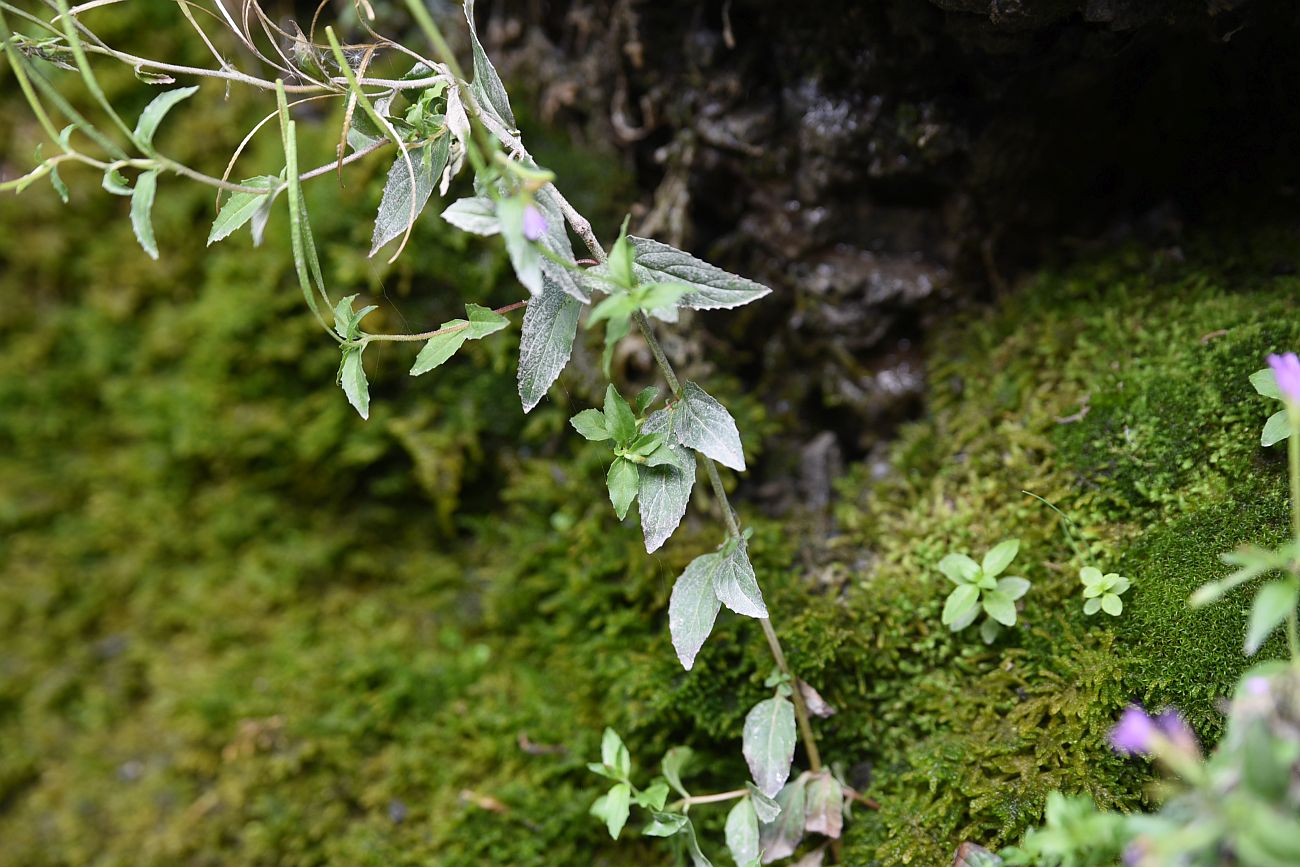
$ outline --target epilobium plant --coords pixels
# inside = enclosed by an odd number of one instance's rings
[[[680,757],[664,761],[664,777],[641,789],[632,784],[629,752],[615,733],[607,731],[597,772],[615,784],[592,808],[618,838],[633,805],[651,811],[647,834],[682,839],[696,864],[707,864],[686,813],[690,805],[735,800],[725,833],[733,858],[747,864],[792,854],[806,830],[837,838],[848,791],[822,765],[810,719],[815,691],[794,677],[775,631],[747,550],[747,535],[729,502],[716,463],[741,472],[746,467],[739,431],[729,411],[695,382],[681,382],[656,337],[654,321],[675,322],[681,309],[704,311],[741,307],[771,291],[658,241],[628,235],[626,221],[608,255],[589,223],[556,188],[554,174],[536,163],[522,142],[507,91],[475,33],[473,0],[464,0],[473,70],[467,77],[422,2],[408,0],[408,9],[435,49],[434,59],[376,33],[371,3],[354,0],[355,16],[369,43],[344,46],[333,29],[280,29],[254,0],[245,0],[237,17],[220,1],[209,11],[259,69],[246,72],[221,55],[185,2],[177,6],[214,55],[216,69],[183,66],[121,52],[77,17],[90,3],[71,10],[66,0],[49,3],[58,14],[47,21],[0,0],[0,40],[17,82],[57,152],[0,189],[19,191],[45,175],[67,201],[59,167],[72,161],[100,170],[106,191],[131,198],[131,224],[144,251],[158,258],[151,214],[161,179],[173,174],[216,188],[220,207],[207,241],[224,241],[246,225],[258,244],[277,201],[284,201],[297,280],[305,302],[339,352],[338,385],[362,419],[371,411],[364,351],[375,342],[421,343],[409,373],[422,376],[448,362],[465,342],[489,338],[509,326],[508,313],[525,307],[519,347],[518,392],[524,413],[536,407],[567,366],[583,314],[589,328],[603,323],[605,376],[614,347],[635,328],[650,348],[667,389],[665,402],[650,388],[629,403],[611,382],[601,408],[579,412],[571,423],[585,439],[609,443],[613,453],[605,484],[615,513],[622,520],[636,501],[647,553],[657,550],[673,535],[689,506],[699,464],[705,470],[725,528],[715,550],[697,556],[676,581],[668,608],[671,640],[684,669],[691,670],[722,606],[758,621],[778,671],[771,696],[758,702],[746,717],[742,746],[754,783],[720,794],[691,796],[680,786]],[[465,316],[421,333],[380,334],[361,327],[372,306],[355,309],[356,294],[335,301],[317,255],[304,190],[306,183],[385,150],[393,156],[372,232],[371,256],[398,240],[389,262],[400,256],[416,220],[436,193],[443,198],[467,169],[473,192],[442,207],[441,219],[471,234],[500,238],[526,298],[496,310],[468,303]],[[150,85],[171,84],[175,77],[210,78],[275,94],[276,108],[242,140],[221,178],[208,176],[159,152],[153,137],[168,113],[198,92],[198,85],[163,91],[129,124],[107,99],[88,60],[91,55],[130,65]],[[344,110],[336,161],[304,171],[298,165],[296,106],[319,99],[336,99]],[[278,121],[283,160],[234,184],[228,179],[252,138],[271,120]],[[105,132],[71,106],[48,76],[45,60],[78,73],[111,127]],[[1009,587],[990,596],[988,608],[1006,619]],[[403,64],[396,77],[376,77],[373,69],[395,58]],[[793,771],[795,744],[802,738],[808,772]],[[579,265],[570,232],[582,242],[595,267]],[[7,13],[39,32],[11,34]],[[676,808],[665,804],[669,785],[684,796]]]
[[[993,643],[1003,626],[1012,627],[1017,621],[1016,601],[1026,593],[1031,583],[1024,578],[1014,576],[999,578],[1017,555],[1020,543],[1017,538],[1003,541],[987,552],[979,564],[966,554],[952,553],[944,557],[938,565],[939,570],[956,586],[946,599],[941,622],[955,632],[960,631],[971,625],[982,612],[986,617],[980,628],[980,635],[986,643]]]

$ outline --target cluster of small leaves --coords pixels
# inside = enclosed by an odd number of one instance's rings
[[[1111,616],[1119,616],[1124,608],[1120,596],[1128,590],[1131,585],[1130,579],[1113,572],[1104,574],[1094,566],[1085,566],[1080,571],[1080,580],[1084,586],[1083,595],[1085,599],[1084,613],[1090,616],[1095,614],[1100,610]]]
[[[734,799],[725,821],[725,841],[728,852],[738,867],[756,867],[793,855],[806,833],[818,833],[832,839],[840,837],[849,802],[843,784],[831,771],[804,772],[786,784],[784,777],[766,792],[762,785],[747,783],[743,790],[695,800],[681,779],[692,754],[687,746],[670,748],[661,761],[661,776],[654,778],[643,790],[632,784],[630,755],[618,734],[607,728],[602,743],[602,761],[587,765],[595,773],[614,781],[614,785],[591,805],[591,813],[604,821],[612,837],[619,838],[635,805],[649,812],[649,822],[641,831],[646,836],[672,838],[695,867],[711,867],[712,861],[704,854],[689,814],[693,803]],[[669,787],[681,796],[680,801],[665,803]],[[823,850],[814,850],[808,863],[820,864]]]
[[[960,631],[971,625],[982,612],[986,617],[980,628],[980,635],[986,643],[992,643],[997,637],[1001,628],[1015,626],[1017,619],[1016,601],[1026,593],[1031,583],[1022,577],[999,577],[1015,558],[1019,550],[1019,539],[1010,539],[1000,543],[986,553],[980,564],[965,554],[953,553],[944,557],[938,565],[939,570],[957,587],[946,598],[941,621],[954,632]]]

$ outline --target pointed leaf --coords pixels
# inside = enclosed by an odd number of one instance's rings
[[[758,283],[727,272],[668,245],[649,239],[630,236],[635,256],[635,271],[639,283],[680,283],[692,291],[679,299],[678,305],[698,310],[729,309],[747,304],[770,293],[770,289]]]
[[[495,213],[495,205],[489,197],[476,197],[459,199],[442,212],[441,217],[449,223],[464,231],[483,236],[492,236],[500,233],[500,224]]]
[[[686,670],[691,670],[696,656],[713,628],[720,605],[714,586],[714,576],[720,555],[715,552],[694,558],[675,582],[669,602],[669,623],[672,642],[679,659]],[[667,759],[665,759],[665,774],[667,777]]]
[[[639,489],[639,474],[637,465],[622,457],[617,457],[611,465],[607,475],[607,485],[609,496],[615,512],[620,520],[624,519]]]
[[[630,787],[624,783],[618,783],[596,801],[592,806],[590,811],[592,815],[603,820],[612,838],[617,840],[630,813]]]
[[[640,486],[638,495],[641,521],[647,553],[653,553],[670,537],[680,523],[686,511],[695,479],[696,465],[693,453],[685,449],[669,445],[664,447],[671,460],[654,467],[644,464],[639,467]],[[642,427],[643,431],[654,432],[650,427],[653,414]]]
[[[727,815],[725,827],[725,837],[727,846],[733,859],[741,867],[759,856],[759,834],[758,821],[754,806],[748,798],[740,798]]]
[[[966,554],[954,554],[946,555],[939,563],[938,568],[952,583],[961,584],[974,580],[980,574],[980,566]]]
[[[590,441],[608,441],[611,437],[606,427],[603,413],[595,409],[587,409],[570,418],[570,424],[581,436]]]
[[[152,259],[157,260],[159,255],[154,233],[151,214],[155,196],[158,170],[150,170],[140,174],[131,196],[130,218],[134,233],[141,247]]]
[[[995,590],[983,593],[982,607],[986,614],[1004,626],[1014,626],[1016,622],[1016,610],[1014,602],[1000,591]]]
[[[505,316],[485,307],[472,303],[467,303],[466,308],[469,327],[466,330],[468,334],[468,339],[480,339],[501,330],[510,324],[510,320]]]
[[[1024,596],[1031,586],[1029,581],[1021,577],[1012,576],[999,579],[997,586],[999,591],[1012,600],[1017,600]]]
[[[704,854],[699,845],[698,838],[693,825],[688,820],[685,826],[685,831],[687,835],[687,849],[691,856],[692,863],[692,867],[712,867],[712,863]]]
[[[970,612],[976,610],[979,597],[979,590],[975,585],[965,584],[957,587],[950,593],[946,600],[942,615],[942,623],[958,631],[957,623]],[[967,620],[967,624],[971,621]]]
[[[685,746],[677,746],[671,748],[666,752],[661,764],[661,769],[665,778],[672,787],[684,797],[689,797],[689,793],[684,787],[681,781],[681,775],[693,754],[692,750]]]
[[[133,136],[139,146],[147,152],[151,151],[153,138],[159,125],[168,112],[177,104],[191,96],[199,90],[198,85],[162,92],[150,102],[139,117]]]
[[[464,11],[469,27],[473,53],[474,79],[471,86],[471,91],[477,104],[485,111],[491,111],[504,122],[508,129],[514,129],[516,124],[510,106],[507,92],[498,74],[488,58],[478,37],[474,20],[474,0],[465,0]]]
[[[781,806],[777,801],[765,795],[751,782],[745,782],[758,819],[762,823],[772,823],[781,812]]]
[[[737,427],[732,416],[724,406],[693,382],[687,382],[683,388],[676,426],[676,434],[679,442],[734,470],[741,471],[745,469],[744,455]]]
[[[241,185],[266,189],[265,193],[259,194],[236,192],[229,195],[219,211],[211,228],[207,241],[207,246],[227,237],[252,219],[269,198],[273,190],[279,186],[279,178],[272,176],[259,176],[241,181]]]
[[[763,850],[762,863],[767,864],[793,854],[803,837],[806,812],[805,779],[802,775],[782,788],[775,799],[780,808],[780,813],[774,822],[760,824],[760,846]]]
[[[399,154],[390,168],[376,218],[369,255],[373,256],[387,243],[403,234],[427,204],[436,182],[447,162],[449,138],[445,135],[430,144],[407,150],[411,165]]]
[[[806,784],[806,807],[805,830],[812,833],[819,833],[834,839],[840,837],[843,817],[843,791],[839,782],[827,769],[810,776]]]
[[[729,553],[718,560],[713,585],[720,602],[735,613],[754,618],[766,618],[768,614],[754,571],[748,556],[746,543],[742,539]]]
[[[1005,569],[1014,559],[1018,552],[1020,543],[1018,539],[1010,539],[1000,543],[986,553],[981,566],[984,576],[995,577],[1002,573]]]
[[[663,837],[672,837],[684,829],[688,822],[687,817],[680,813],[671,813],[655,812],[651,823],[642,832],[644,836]]]
[[[629,405],[611,383],[607,388],[604,403],[604,413],[607,427],[616,442],[620,444],[628,443],[637,436],[637,423]]]
[[[1282,394],[1278,386],[1272,368],[1264,368],[1251,374],[1249,380],[1259,395],[1279,400],[1283,399]]]
[[[544,291],[543,276],[543,266],[544,258],[533,241],[529,240],[524,231],[524,214],[529,203],[520,194],[497,202],[496,211],[502,236],[516,277],[532,296],[538,296]]]
[[[796,737],[794,705],[784,697],[774,697],[757,703],[747,715],[743,727],[743,752],[756,785],[763,794],[772,797],[778,793],[788,778],[793,757]]]
[[[624,779],[630,774],[630,754],[621,738],[613,728],[606,727],[602,735],[602,743],[601,747],[602,763],[607,767],[611,768],[618,777]]]
[[[369,405],[368,383],[362,362],[362,350],[350,349],[344,351],[341,373],[341,385],[349,402],[357,411],[363,419],[368,419]]]
[[[524,411],[529,412],[539,403],[567,365],[572,351],[582,304],[549,280],[544,280],[544,293],[530,302],[525,313],[519,350],[518,389]]]
[[[1260,588],[1254,599],[1245,644],[1246,655],[1253,655],[1264,642],[1272,631],[1284,621],[1289,613],[1295,609],[1300,590],[1293,580],[1283,580],[1266,584]]]
[[[440,366],[453,356],[469,337],[468,327],[468,323],[464,320],[453,320],[442,324],[441,328],[457,327],[458,330],[434,335],[428,340],[418,354],[410,372],[411,377],[421,375]]]
[[[996,639],[1002,628],[1001,624],[992,618],[988,618],[981,624],[979,632],[982,639],[986,644],[992,644]]]
[[[1261,446],[1268,447],[1287,439],[1291,435],[1291,431],[1288,410],[1283,409],[1270,416],[1263,429],[1261,436]]]

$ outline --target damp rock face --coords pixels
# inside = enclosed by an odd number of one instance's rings
[[[625,0],[571,0],[521,11],[522,4],[480,4],[489,41],[517,80],[540,82],[534,101],[547,119],[618,148],[638,179],[640,229],[775,286],[775,296],[738,314],[708,318],[714,336],[734,348],[735,372],[760,389],[801,448],[824,430],[833,431],[850,456],[860,456],[918,406],[920,379],[912,374],[936,323],[960,308],[1006,292],[1028,271],[1054,259],[1075,257],[1081,244],[1137,238],[1157,247],[1176,246],[1182,226],[1228,199],[1271,200],[1291,182],[1297,133],[1297,10],[1285,0],[960,0],[796,3],[749,0],[642,3]]]

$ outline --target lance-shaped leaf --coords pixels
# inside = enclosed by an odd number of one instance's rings
[[[151,151],[154,136],[159,125],[166,115],[175,105],[191,96],[200,89],[197,85],[164,92],[155,97],[146,107],[139,117],[133,136],[138,145],[147,152]]]
[[[762,701],[755,705],[745,718],[743,729],[743,752],[756,785],[761,792],[769,797],[776,796],[789,776],[796,740],[794,705],[784,697],[777,696]]]
[[[456,329],[435,335],[428,340],[418,355],[410,372],[412,376],[420,375],[443,364],[468,340],[479,339],[500,330],[510,324],[507,318],[491,310],[475,304],[466,304],[468,320],[458,319],[443,323],[439,330]]]
[[[368,383],[362,362],[362,349],[349,349],[344,351],[340,372],[340,383],[349,402],[363,419],[368,419],[369,407]]]
[[[533,241],[529,240],[524,230],[525,212],[529,204],[521,195],[497,201],[496,210],[502,236],[516,277],[532,296],[538,296],[544,291],[543,278],[543,255]]]
[[[720,555],[715,552],[695,558],[678,578],[674,585],[669,604],[669,625],[674,648],[685,669],[691,670],[696,656],[713,628],[720,604],[715,591],[713,578]]]
[[[629,785],[625,783],[618,783],[594,802],[590,810],[591,814],[605,822],[610,835],[613,839],[618,839],[630,812],[630,799],[631,793]]]
[[[758,858],[760,852],[758,819],[754,807],[749,798],[740,798],[727,815],[725,827],[725,837],[728,848],[737,865],[743,866]]]
[[[803,837],[806,811],[805,779],[802,775],[782,788],[775,799],[781,811],[774,822],[760,824],[760,845],[763,851],[762,863],[767,864],[793,854]]]
[[[814,833],[820,833],[832,838],[839,838],[842,829],[843,813],[843,792],[839,781],[826,769],[808,777],[806,785],[806,807],[805,830]]]
[[[1295,608],[1300,598],[1300,587],[1293,578],[1266,584],[1260,588],[1253,603],[1245,645],[1245,654],[1253,655],[1276,627],[1280,625]]]
[[[696,464],[693,452],[670,444],[661,450],[664,461],[655,466],[640,464],[639,509],[647,553],[655,551],[672,535],[684,516],[695,480]],[[667,433],[672,423],[669,411],[660,410],[646,419],[641,428],[641,433]]]
[[[772,823],[781,812],[781,806],[776,800],[765,795],[751,782],[747,782],[746,785],[758,819],[760,823]]]
[[[730,544],[717,562],[713,585],[719,601],[735,613],[754,618],[766,618],[768,614],[753,568],[748,556],[746,543],[742,540]]]
[[[254,218],[264,207],[279,184],[279,178],[272,176],[259,176],[241,181],[240,185],[265,189],[264,193],[235,192],[230,195],[220,209],[208,235],[207,246],[227,237]]]
[[[525,313],[520,341],[518,375],[518,390],[524,411],[529,412],[539,403],[567,365],[571,355],[582,304],[553,282],[544,279],[544,293],[530,302]]]
[[[681,780],[681,775],[693,754],[692,750],[685,746],[677,746],[669,749],[664,755],[661,766],[664,777],[673,788],[684,797],[689,797],[689,793],[684,787]]]
[[[673,813],[655,812],[651,823],[643,829],[642,834],[646,836],[661,837],[672,837],[684,829],[689,820],[686,816],[680,813]]]
[[[474,0],[465,0],[464,11],[468,24],[472,44],[474,77],[471,87],[471,91],[480,108],[494,112],[510,129],[514,129],[516,124],[509,102],[507,92],[498,74],[488,58],[478,37],[474,20]]]
[[[495,205],[490,198],[479,196],[459,199],[443,211],[441,215],[444,220],[461,230],[486,237],[500,233],[500,225],[495,213]]]
[[[130,218],[134,233],[141,247],[152,259],[157,260],[159,256],[152,223],[152,209],[155,199],[158,170],[142,172],[138,178],[131,197]]]
[[[670,246],[651,239],[628,236],[635,253],[635,273],[639,283],[677,283],[685,285],[690,291],[678,300],[677,305],[699,310],[729,309],[745,305],[770,293],[771,289],[754,281],[732,274]]]
[[[1261,435],[1261,445],[1267,448],[1290,437],[1290,424],[1287,410],[1283,409],[1270,416],[1266,422]]]
[[[390,169],[375,221],[370,256],[374,256],[385,244],[404,233],[428,202],[437,179],[443,171],[448,160],[449,136],[443,135],[434,142],[407,151],[411,165],[399,154]]]
[[[694,382],[686,382],[682,391],[682,399],[676,410],[678,417],[676,421],[675,432],[679,442],[734,470],[742,471],[746,468],[743,451],[736,423],[727,409]]]

